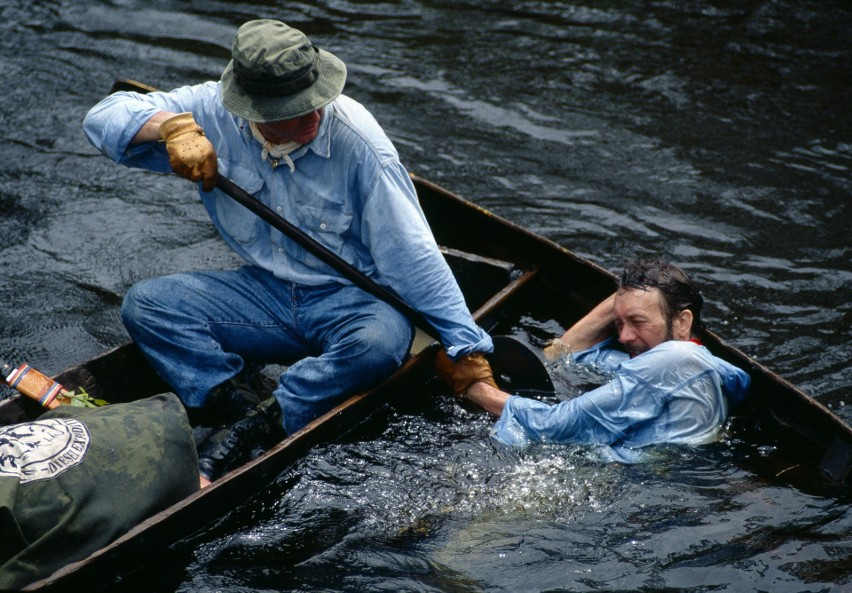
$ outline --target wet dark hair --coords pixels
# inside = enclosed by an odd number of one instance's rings
[[[701,317],[701,311],[703,304],[703,298],[698,289],[686,273],[678,267],[663,260],[639,260],[627,264],[619,279],[619,289],[635,289],[646,290],[651,287],[659,289],[663,297],[663,312],[669,325],[677,314],[684,310],[690,310],[693,316],[692,333],[705,329]]]

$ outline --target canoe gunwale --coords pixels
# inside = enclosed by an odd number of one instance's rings
[[[434,344],[410,358],[387,380],[375,388],[355,395],[286,438],[262,455],[225,475],[211,484],[143,521],[113,542],[80,560],[69,564],[50,575],[25,587],[23,591],[48,591],[60,588],[82,590],[96,586],[102,572],[121,574],[140,568],[138,560],[154,542],[173,542],[201,529],[212,521],[211,517],[222,516],[221,509],[231,509],[250,500],[242,491],[249,490],[256,492],[272,481],[312,447],[324,441],[342,437],[340,429],[354,415],[364,416],[388,398],[400,383],[413,381],[412,374],[424,374],[430,368],[438,345]],[[247,483],[258,488],[247,488]]]

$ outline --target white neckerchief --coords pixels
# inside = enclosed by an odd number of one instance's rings
[[[282,144],[274,144],[269,141],[263,136],[255,122],[249,122],[251,131],[255,139],[262,144],[261,158],[265,161],[270,155],[276,159],[283,159],[287,164],[292,173],[295,169],[295,165],[289,155],[301,146],[298,142],[292,141]]]

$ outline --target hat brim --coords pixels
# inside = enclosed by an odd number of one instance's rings
[[[346,68],[344,63],[332,54],[322,49],[318,49],[318,78],[311,86],[290,95],[273,97],[251,95],[245,92],[237,82],[233,70],[233,59],[224,70],[221,80],[223,105],[232,113],[253,122],[270,122],[291,119],[313,112],[327,105],[339,96],[343,89],[346,78]]]

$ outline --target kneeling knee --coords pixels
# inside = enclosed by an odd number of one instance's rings
[[[410,327],[396,327],[392,328],[379,328],[365,336],[362,335],[365,354],[376,367],[383,367],[388,370],[394,370],[404,361],[410,349],[412,338],[412,331]]]
[[[127,326],[135,325],[135,322],[140,316],[139,310],[141,302],[145,301],[144,290],[139,283],[132,286],[125,295],[121,307],[120,312],[123,323]]]
[[[174,290],[167,285],[164,278],[152,278],[137,283],[130,288],[123,299],[120,312],[123,323],[129,328],[137,326],[147,317],[160,317],[164,311],[169,310],[169,304],[162,298],[171,296]]]

